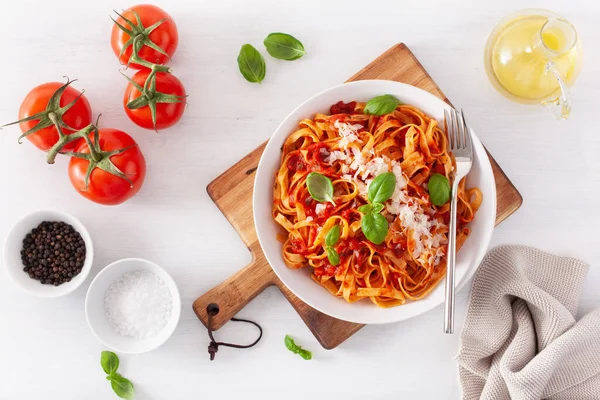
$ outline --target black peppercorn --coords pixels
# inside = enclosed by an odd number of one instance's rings
[[[24,266],[23,270],[30,278],[38,280],[43,284],[50,284],[56,286],[69,281],[75,276],[80,273],[84,263],[86,252],[85,243],[79,233],[70,225],[59,221],[52,222],[44,221],[24,237],[21,258]]]

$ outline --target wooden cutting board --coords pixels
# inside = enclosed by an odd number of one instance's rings
[[[231,319],[251,300],[271,285],[277,286],[295,309],[322,346],[327,349],[335,348],[364,326],[332,318],[310,307],[297,298],[278,278],[267,262],[259,244],[253,221],[252,198],[255,172],[266,143],[264,143],[214,180],[207,188],[208,194],[236,230],[254,257],[251,263],[229,278],[197,299],[193,304],[193,309],[200,320],[206,325],[207,321],[206,307],[209,303],[218,303],[221,312],[214,318],[214,329],[218,329]],[[425,90],[450,103],[442,92],[406,45],[401,43],[391,48],[347,81],[374,79],[392,80],[410,84]],[[522,203],[521,195],[503,172],[492,156],[488,153],[493,170],[497,189],[497,225],[517,210]]]

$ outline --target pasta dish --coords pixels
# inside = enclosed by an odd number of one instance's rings
[[[329,115],[316,114],[313,119],[304,119],[283,144],[280,166],[275,178],[272,214],[274,219],[283,229],[278,238],[282,243],[283,257],[287,266],[292,269],[309,268],[313,279],[334,295],[351,302],[367,298],[379,307],[391,307],[422,298],[432,291],[445,274],[450,202],[448,198],[453,179],[454,157],[448,149],[447,136],[435,120],[413,106],[395,103],[388,112],[378,115],[367,111],[368,103],[354,102],[347,103],[339,102],[331,107]],[[484,197],[478,188],[467,189],[463,179],[458,185],[457,222],[457,250],[463,245],[470,232],[467,225],[473,218]]]

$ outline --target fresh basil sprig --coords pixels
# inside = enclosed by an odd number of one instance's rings
[[[306,360],[308,360],[312,359],[312,353],[309,351],[304,349],[296,344],[295,343],[293,339],[288,335],[286,335],[284,341],[286,348],[295,354],[297,354],[301,357]]]
[[[385,95],[377,96],[368,101],[364,109],[364,113],[379,116],[390,113],[395,110],[400,103],[400,101],[393,96],[388,94]]]
[[[133,384],[127,379],[122,376],[117,372],[119,365],[119,358],[115,353],[108,351],[102,351],[101,356],[101,365],[104,371],[107,375],[106,379],[110,381],[112,389],[119,397],[128,400],[132,400],[135,396],[135,392]]]
[[[445,176],[438,173],[434,173],[430,178],[428,182],[428,189],[430,197],[431,203],[437,206],[441,206],[445,204],[449,199],[451,190],[450,185],[448,180]]]
[[[334,188],[332,181],[326,176],[316,172],[312,172],[307,175],[306,182],[307,188],[311,197],[315,200],[319,202],[329,202],[335,205],[333,198]]]
[[[297,39],[289,34],[281,33],[271,33],[265,38],[264,43],[268,53],[273,57],[278,59],[290,61],[301,58],[306,52],[302,43]]]
[[[340,265],[340,257],[338,253],[334,247],[337,243],[339,239],[340,235],[340,225],[334,225],[328,232],[325,238],[325,248],[329,262],[334,266]]]
[[[361,221],[361,229],[367,239],[377,245],[382,243],[387,235],[389,227],[388,221],[381,213],[384,209],[383,203],[393,196],[396,184],[396,176],[391,172],[386,172],[377,176],[370,184],[368,190],[368,199],[370,204],[366,204],[359,207],[358,211],[364,214]]]
[[[266,67],[264,59],[260,52],[250,44],[244,44],[241,48],[237,59],[239,70],[246,80],[253,83],[261,83],[265,77],[266,71]]]

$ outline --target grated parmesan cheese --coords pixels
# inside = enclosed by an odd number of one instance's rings
[[[342,161],[346,161],[349,157],[344,153],[340,151],[336,150],[330,153],[328,158],[324,160],[330,164],[332,164],[338,160]]]
[[[324,203],[318,203],[315,207],[315,211],[317,215],[321,215],[326,208],[326,204]]]
[[[349,124],[341,122],[339,120],[334,123],[334,127],[337,129],[339,134],[342,138],[338,142],[341,148],[346,149],[350,143],[354,142],[363,143],[358,136],[358,130],[364,127],[359,124]]]

